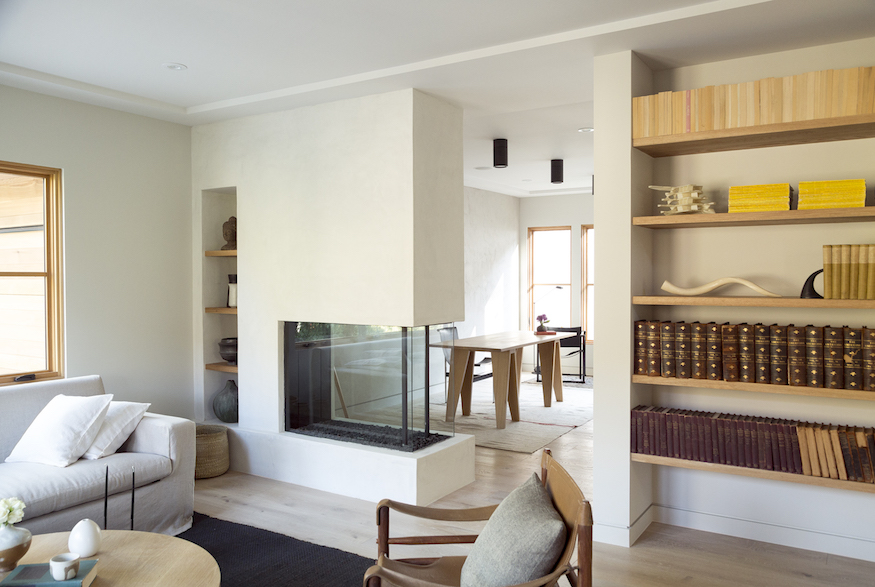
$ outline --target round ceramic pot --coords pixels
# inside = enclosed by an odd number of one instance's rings
[[[0,572],[7,572],[12,570],[16,567],[19,560],[23,557],[30,547],[32,538],[31,532],[24,528],[7,525],[2,525],[0,528]]]
[[[237,337],[233,337],[231,338],[224,338],[218,343],[220,355],[224,360],[232,364],[237,364]]]
[[[224,388],[217,393],[213,400],[213,410],[217,418],[222,421],[228,423],[237,423],[239,419],[238,414],[238,388],[236,384],[233,380],[228,380]]]

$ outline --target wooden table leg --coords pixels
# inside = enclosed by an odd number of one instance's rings
[[[555,394],[556,402],[563,402],[563,388],[561,364],[561,346],[558,340],[554,343],[553,366],[553,390]]]
[[[511,415],[511,420],[516,422],[520,420],[519,403],[520,385],[522,350],[521,348],[509,354],[511,362],[509,371],[508,394],[508,403]]]
[[[493,386],[495,398],[495,405],[496,427],[503,430],[506,426],[506,415],[508,404],[508,400],[509,386],[511,382],[511,371],[512,365],[511,356],[511,352],[504,352],[492,351],[493,379]]]
[[[461,349],[453,349],[453,364],[452,368],[453,384],[447,403],[446,414],[446,422],[453,422],[460,398],[462,399],[463,415],[470,415],[474,364],[474,352]]]
[[[554,356],[558,356],[557,348],[559,343],[552,341],[538,344],[537,351],[539,354],[541,369],[543,398],[545,407],[550,407],[552,398],[553,387],[553,381],[555,373],[554,362]]]

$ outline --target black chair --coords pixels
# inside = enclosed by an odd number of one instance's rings
[[[561,358],[572,356],[576,354],[579,356],[579,380],[568,380],[569,383],[585,383],[585,331],[582,331],[582,327],[558,327],[551,329],[557,332],[574,332],[576,336],[564,338],[560,340],[560,352]],[[536,381],[541,382],[541,372],[539,362],[539,354],[536,350],[535,354],[536,364],[535,369]],[[574,350],[564,355],[561,355],[561,348],[574,348]]]
[[[444,347],[443,349],[445,360],[445,397],[447,396],[448,386],[448,381],[451,374],[452,356],[452,349]],[[458,339],[458,329],[454,326],[437,329],[442,342],[447,342]],[[486,357],[475,363],[475,367],[481,367],[492,362],[491,357]],[[478,381],[492,376],[491,372],[487,374],[475,375],[473,381]]]

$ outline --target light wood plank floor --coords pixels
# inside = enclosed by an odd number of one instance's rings
[[[776,586],[811,587],[875,585],[875,564],[852,559],[654,523],[631,549],[596,543],[594,550],[594,584],[599,587],[664,587],[682,585],[701,587]],[[267,529],[307,541],[374,558],[376,550],[375,504],[263,478],[232,472],[219,477],[196,481],[195,510],[214,517]],[[540,453],[530,455],[477,447],[476,452],[476,481],[433,504],[443,507],[466,507],[497,503],[538,468]],[[557,439],[550,447],[555,457],[574,476],[585,493],[592,493],[592,421]],[[392,513],[391,523],[392,535],[475,533],[478,527],[419,521]],[[425,552],[442,554],[463,553],[465,546],[394,547],[394,556],[417,556]],[[597,517],[597,503],[592,504]]]

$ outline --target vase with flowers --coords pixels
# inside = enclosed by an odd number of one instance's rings
[[[25,504],[17,497],[0,499],[0,572],[8,572],[15,568],[18,562],[24,555],[30,547],[32,537],[30,531],[23,528],[17,528],[13,525],[22,520]]]
[[[537,315],[536,320],[538,320],[539,324],[536,329],[539,332],[543,332],[547,331],[546,323],[549,323],[549,321],[546,314],[542,314],[538,316]]]

